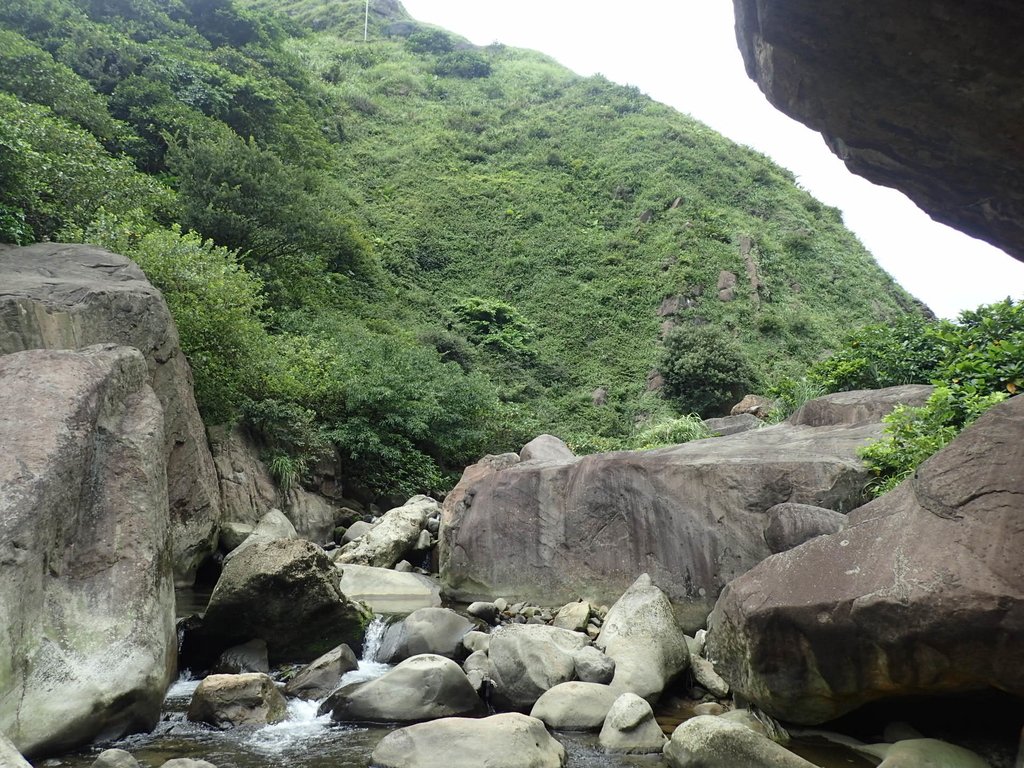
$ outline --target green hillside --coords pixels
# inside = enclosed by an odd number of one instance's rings
[[[848,328],[920,311],[843,226],[839,214],[798,188],[791,173],[637,91],[597,77],[580,78],[541,54],[496,45],[483,48],[410,20],[397,2],[374,2],[368,42],[363,41],[363,2],[187,0],[8,0],[0,10],[0,238],[21,243],[41,239],[88,240],[135,257],[168,296],[196,374],[201,409],[210,423],[240,418],[261,433],[279,480],[294,483],[320,457],[334,455],[353,488],[380,494],[443,489],[454,471],[483,453],[514,449],[540,430],[560,434],[581,450],[626,447],[643,426],[698,408],[709,414],[723,404],[662,396],[655,388],[665,334],[675,334],[674,350],[703,347],[735,376],[734,392],[761,387],[818,359]]]

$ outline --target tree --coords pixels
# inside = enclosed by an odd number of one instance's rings
[[[748,361],[734,341],[717,328],[707,325],[699,326],[686,325],[676,327],[666,337],[659,367],[665,382],[664,395],[675,402],[682,413],[696,412],[704,417],[718,414],[752,387],[755,377]]]

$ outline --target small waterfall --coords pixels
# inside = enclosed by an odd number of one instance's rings
[[[362,661],[367,662],[379,662],[378,657],[380,653],[385,632],[388,625],[383,616],[379,615],[375,615],[374,619],[370,623],[366,629],[362,651]]]

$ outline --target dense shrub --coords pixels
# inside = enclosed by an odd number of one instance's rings
[[[751,366],[736,343],[720,330],[712,326],[696,326],[687,325],[676,327],[666,336],[659,369],[664,379],[664,393],[684,412],[694,412],[703,416],[718,415],[722,409],[734,402],[753,386],[754,376]]]

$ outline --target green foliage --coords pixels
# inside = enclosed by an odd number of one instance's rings
[[[636,433],[629,441],[629,448],[637,450],[643,450],[684,443],[689,441],[713,437],[712,433],[698,414],[689,414],[680,417],[658,422],[647,426]]]
[[[799,378],[784,377],[768,386],[766,393],[776,403],[767,420],[771,423],[777,423],[786,419],[806,402],[827,394],[825,387],[819,383],[804,376]]]
[[[876,496],[891,490],[912,474],[921,463],[946,445],[963,429],[989,408],[1007,397],[1005,392],[993,392],[983,395],[940,385],[922,407],[897,406],[884,420],[886,437],[861,449],[860,454],[874,478],[870,488]]]
[[[1003,392],[1016,396],[1024,387],[1024,301],[1015,302],[1008,298],[1002,302],[962,312],[956,324],[939,324],[933,333],[946,346],[947,352],[937,368],[937,378],[971,395],[980,395],[990,392]]]
[[[471,341],[486,346],[503,354],[528,358],[533,354],[530,347],[534,335],[528,322],[516,308],[503,301],[478,297],[473,297],[457,301],[453,310],[459,324],[465,331],[467,336]]]
[[[933,332],[934,324],[919,316],[909,316],[890,323],[864,326],[847,336],[841,347],[824,360],[810,367],[808,377],[828,392],[878,388],[913,383],[927,383],[935,377],[937,361],[945,355],[945,341]]]
[[[437,75],[444,77],[456,77],[468,79],[488,77],[491,73],[491,65],[483,56],[473,51],[462,50],[448,53],[439,58],[434,70]]]
[[[682,411],[690,410],[703,416],[715,415],[753,386],[754,376],[752,368],[740,349],[729,337],[713,326],[678,326],[666,336],[659,368],[665,382],[665,395],[678,403]]]

